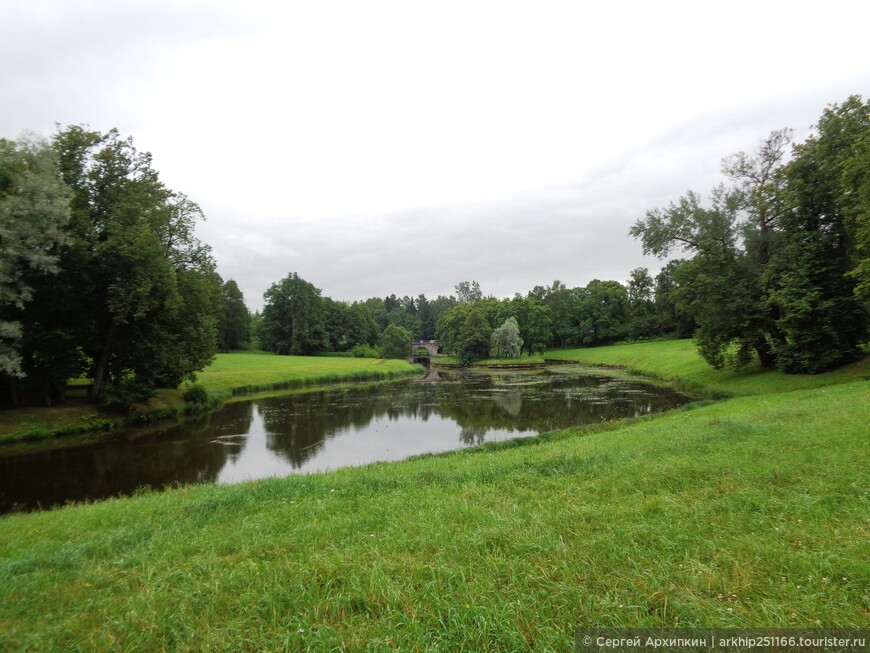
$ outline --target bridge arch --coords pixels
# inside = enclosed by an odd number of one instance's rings
[[[409,360],[411,362],[427,362],[436,355],[439,345],[436,340],[423,340],[412,342],[411,344]],[[420,350],[425,350],[427,354],[425,354]]]

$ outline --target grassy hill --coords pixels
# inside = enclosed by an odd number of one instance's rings
[[[559,352],[564,357],[631,367],[740,396],[645,419],[563,431],[546,436],[401,462],[229,486],[201,486],[0,519],[0,650],[310,650],[571,651],[575,628],[598,626],[868,627],[870,572],[866,551],[870,521],[867,457],[870,385],[863,364],[827,375],[792,377],[769,373],[709,371],[684,341]]]

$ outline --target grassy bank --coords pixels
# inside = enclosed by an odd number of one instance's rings
[[[282,356],[261,352],[236,352],[227,354],[218,354],[212,364],[198,375],[198,381],[210,394],[210,407],[219,404],[231,395],[284,389],[309,385],[362,380],[383,380],[418,373],[420,369],[401,360]],[[202,411],[202,406],[185,404],[181,390],[162,390],[145,406],[138,407],[126,415],[107,411],[92,404],[75,403],[47,408],[0,409],[0,443],[81,433],[106,429],[127,424],[182,417],[188,413]]]
[[[823,387],[829,385],[870,379],[870,357],[828,373],[815,375],[790,375],[774,370],[763,370],[757,365],[751,365],[739,371],[729,369],[715,370],[700,358],[691,340],[669,340],[591,348],[554,350],[547,352],[547,359],[579,361],[586,364],[616,366],[625,368],[634,373],[672,381],[679,387],[691,393],[723,396],[753,395]]]
[[[870,381],[849,380],[855,370],[811,378],[818,387],[788,392],[793,381],[776,377],[717,378],[719,390],[753,389],[744,396],[654,418],[565,431],[539,438],[389,464],[231,486],[204,486],[0,519],[0,650],[311,650],[572,651],[574,629],[581,626],[868,626],[870,568],[866,556],[870,475],[866,464]],[[688,356],[674,343],[584,350],[602,362],[692,379]],[[670,361],[670,371],[660,370],[658,361]]]

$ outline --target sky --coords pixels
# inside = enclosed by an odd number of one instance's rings
[[[867,46],[870,3],[856,1],[562,2],[439,2],[208,0],[3,0],[0,7],[0,137],[17,138],[29,131],[51,136],[56,125],[83,124],[102,132],[116,126],[141,151],[149,151],[165,185],[199,203],[206,216],[196,235],[211,246],[223,279],[236,279],[251,309],[261,309],[267,287],[294,271],[337,301],[390,295],[451,294],[458,282],[477,279],[485,293],[505,298],[557,280],[579,287],[595,278],[625,281],[633,268],[644,266],[655,272],[662,262],[644,255],[627,229],[649,209],[665,206],[690,189],[705,195],[720,181],[721,158],[739,151],[752,151],[770,131],[789,126],[802,141],[828,104],[843,102],[850,94],[870,95],[870,57]]]

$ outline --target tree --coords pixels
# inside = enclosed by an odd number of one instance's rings
[[[759,261],[741,248],[741,232],[749,229],[742,212],[746,202],[742,190],[721,185],[712,191],[710,208],[702,206],[700,197],[691,191],[667,208],[648,211],[645,218],[637,221],[630,231],[631,235],[642,240],[644,253],[664,258],[677,246],[693,254],[693,258],[680,267],[681,301],[690,311],[698,326],[695,337],[700,353],[712,366],[720,368],[728,361],[738,365],[747,363],[754,350],[764,366],[773,364],[769,341],[773,322],[765,300]]]
[[[512,299],[504,303],[498,315],[497,321],[502,321],[508,317],[515,317],[519,326],[520,335],[526,350],[531,357],[536,351],[543,352],[550,342],[552,318],[549,309],[533,296],[525,298],[518,294]]]
[[[577,304],[578,315],[577,319],[578,341],[583,344],[596,345],[612,342],[625,336],[628,310],[628,300],[626,288],[620,283],[612,280],[604,281],[593,279],[585,288]]]
[[[467,366],[477,361],[488,357],[492,330],[483,313],[479,310],[473,307],[466,312],[462,327],[457,353],[457,358],[462,365]]]
[[[403,359],[409,357],[412,338],[411,334],[405,329],[394,324],[390,324],[384,332],[381,340],[382,352],[383,358],[390,358]]]
[[[464,304],[460,304],[444,311],[438,320],[436,330],[436,338],[442,350],[446,353],[457,357],[462,337],[462,330],[469,305]]]
[[[861,136],[857,137],[852,148],[852,156],[843,162],[843,188],[849,191],[852,201],[845,204],[844,209],[846,218],[853,226],[855,235],[854,266],[849,275],[856,281],[855,294],[864,304],[866,310],[870,311],[870,134],[865,131]]]
[[[33,279],[57,273],[59,247],[66,242],[64,230],[70,216],[69,202],[71,195],[59,176],[55,154],[47,143],[32,138],[16,142],[0,139],[0,376],[19,377],[24,375],[20,347],[24,332],[21,320],[21,312],[34,295]]]
[[[236,282],[231,279],[223,283],[221,289],[221,298],[219,308],[218,333],[219,349],[225,352],[235,349],[239,349],[249,342],[251,337],[251,315],[245,304],[244,297]]]
[[[481,300],[483,297],[480,285],[477,281],[462,281],[455,288],[459,304],[470,304]]]
[[[631,271],[627,289],[628,299],[628,309],[629,313],[627,331],[629,337],[634,339],[650,337],[655,333],[654,281],[647,268],[641,267]]]
[[[679,338],[689,338],[693,335],[696,325],[694,320],[680,300],[679,292],[681,287],[677,279],[678,268],[686,261],[680,259],[676,259],[668,262],[660,271],[655,279],[655,303],[656,329],[663,333],[670,333],[675,332]]]
[[[857,358],[867,337],[868,305],[860,301],[861,217],[867,215],[867,154],[864,149],[870,127],[870,106],[857,96],[825,110],[815,135],[793,148],[793,160],[785,163],[785,150],[791,135],[787,129],[772,133],[751,156],[741,153],[723,160],[723,172],[733,183],[714,190],[711,209],[703,207],[693,192],[665,210],[653,210],[635,224],[630,233],[642,239],[645,252],[663,257],[677,244],[694,255],[675,269],[674,276],[680,287],[674,292],[677,306],[687,307],[698,325],[695,336],[701,355],[716,368],[730,362],[743,365],[756,355],[763,366],[775,365],[788,372],[818,372]]]
[[[520,333],[519,326],[515,317],[508,317],[501,326],[492,332],[491,341],[491,349],[495,350],[497,357],[505,357],[512,358],[517,357],[521,354],[523,343]]]
[[[443,351],[457,358],[461,364],[468,365],[476,361],[488,358],[492,329],[484,313],[477,304],[459,304],[443,313],[438,322],[436,333],[436,337]]]
[[[66,230],[67,241],[60,250],[57,264],[64,273],[50,282],[42,282],[34,295],[34,314],[53,314],[52,328],[86,359],[97,397],[105,387],[135,377],[143,384],[172,385],[192,377],[213,359],[216,339],[214,264],[209,248],[192,236],[195,223],[203,218],[200,208],[186,197],[165,187],[151,164],[150,154],[137,152],[130,139],[122,139],[115,129],[103,134],[74,125],[56,133],[52,141],[64,182],[72,190],[71,215]],[[45,355],[39,348],[45,337],[30,339],[28,367],[48,378],[58,358]],[[50,306],[59,293],[65,301]]]
[[[858,216],[867,211],[862,196],[867,171],[856,173],[855,161],[866,162],[862,149],[870,133],[870,103],[853,96],[843,103],[826,108],[817,126],[817,133],[795,148],[795,156],[785,169],[786,186],[782,194],[785,209],[780,220],[783,246],[772,259],[768,276],[770,287],[770,304],[778,312],[776,324],[782,336],[774,342],[778,366],[786,372],[816,373],[858,359],[862,354],[861,347],[868,337],[868,308],[856,296],[856,243],[859,239]]]
[[[578,300],[576,289],[569,289],[560,280],[555,280],[549,288],[537,287],[528,295],[536,298],[549,309],[551,318],[551,335],[549,341],[561,347],[571,344],[576,344],[576,304]]]
[[[323,299],[326,318],[326,326],[329,351],[341,352],[348,351],[359,345],[374,347],[380,339],[380,331],[367,305],[360,303],[348,304],[344,302],[337,302],[327,297]]]
[[[273,284],[264,294],[266,302],[262,313],[261,336],[261,343],[266,350],[285,355],[310,355],[324,351],[328,345],[326,329],[326,315],[321,295],[321,291],[300,277],[294,272],[279,282]]]
[[[376,346],[380,337],[380,332],[371,312],[364,304],[358,303],[353,303],[347,310],[346,326],[347,324],[346,344],[348,348],[352,348],[358,345]]]

